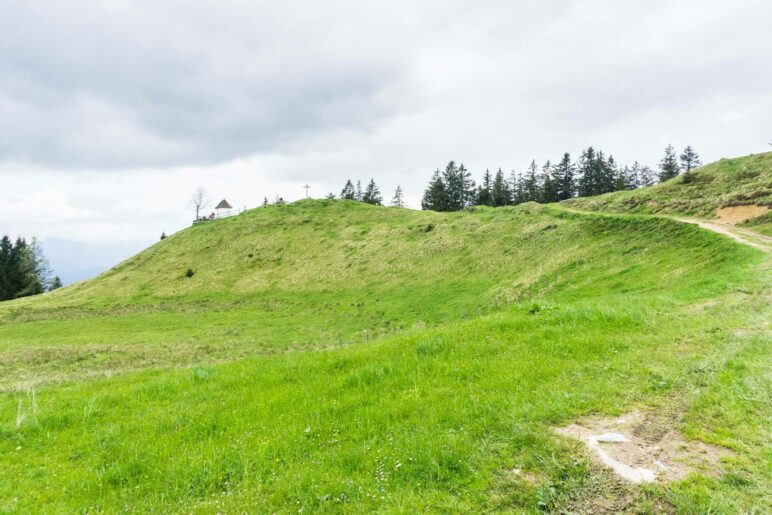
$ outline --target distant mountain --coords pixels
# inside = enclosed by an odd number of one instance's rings
[[[95,277],[148,246],[150,242],[142,241],[108,242],[86,242],[57,238],[50,238],[42,241],[43,250],[50,263],[54,275],[58,275],[62,281],[64,285]]]

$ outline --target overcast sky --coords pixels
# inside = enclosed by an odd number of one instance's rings
[[[432,171],[452,159],[464,162],[477,177],[487,168],[524,170],[532,159],[542,162],[593,144],[625,163],[637,160],[655,166],[669,141],[679,148],[691,143],[705,161],[772,150],[772,2],[767,0],[683,1],[391,1],[242,1],[0,0],[0,233],[95,242],[149,242],[188,225],[192,214],[185,204],[193,189],[202,184],[216,201],[224,197],[236,206],[256,206],[266,197],[302,198],[306,181],[314,197],[339,191],[346,179],[375,179],[389,199],[399,183],[414,207]]]

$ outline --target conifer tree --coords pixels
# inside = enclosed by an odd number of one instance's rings
[[[52,291],[58,289],[62,287],[62,282],[59,276],[55,276],[52,281],[50,286],[49,291]]]
[[[29,278],[25,269],[28,265],[28,252],[27,243],[25,239],[18,237],[12,247],[9,262],[9,281],[10,299],[17,297],[19,293],[26,289]]]
[[[12,265],[12,260],[13,244],[8,236],[3,236],[0,240],[0,301],[13,298],[12,275],[11,269]]]
[[[619,175],[619,171],[613,155],[609,155],[609,159],[606,159],[604,154],[601,150],[598,154],[600,186],[598,193],[601,194],[615,191],[617,184],[617,176]]]
[[[378,205],[382,205],[382,196],[380,191],[373,179],[371,179],[362,195],[362,201],[369,204]]]
[[[698,167],[702,164],[698,155],[689,144],[684,150],[680,157],[681,168],[683,169],[685,174],[689,174],[693,169]]]
[[[659,181],[664,182],[678,176],[680,172],[680,167],[678,163],[675,151],[672,145],[668,145],[665,150],[665,155],[659,164]]]
[[[356,193],[353,185],[351,180],[347,180],[345,185],[340,194],[340,198],[344,200],[356,200]]]
[[[396,189],[393,197],[390,203],[391,206],[401,208],[405,207],[404,199],[403,194],[401,187],[398,185]]]
[[[448,196],[446,187],[441,173],[438,168],[433,174],[427,189],[425,190],[421,205],[423,210],[445,211],[449,211],[448,204]]]
[[[588,196],[595,195],[598,190],[598,175],[597,159],[595,151],[593,147],[589,147],[583,151],[579,159],[578,170],[579,175],[578,186],[578,190],[579,196]]]
[[[657,180],[657,176],[655,172],[647,165],[642,166],[638,175],[637,187],[648,187],[656,184]]]
[[[20,237],[12,244],[8,237],[3,237],[0,241],[0,300],[5,300],[43,293],[50,287],[50,268],[47,260],[37,239],[33,238],[30,243]]]
[[[632,190],[638,188],[641,180],[642,172],[642,168],[639,162],[635,161],[631,167],[626,165],[621,169],[617,179],[617,190]]]
[[[575,172],[575,167],[571,160],[570,153],[564,153],[559,163],[552,168],[552,181],[554,185],[556,196],[558,201],[569,199],[574,196],[575,188],[574,178]]]
[[[43,289],[37,293],[41,293],[49,288],[51,283],[51,268],[47,258],[45,257],[42,246],[37,238],[33,237],[29,247],[29,255],[31,271],[35,278]]]
[[[540,180],[541,186],[541,193],[539,197],[539,202],[549,203],[558,201],[557,185],[553,180],[552,172],[553,167],[549,159],[542,167]]]
[[[486,169],[482,182],[478,188],[475,201],[474,203],[478,205],[485,205],[489,206],[494,205],[492,201],[492,178],[489,170]]]
[[[521,181],[524,197],[523,202],[533,201],[538,201],[539,197],[540,189],[538,174],[538,167],[534,159],[532,161],[526,173],[525,178]]]
[[[495,176],[491,189],[491,205],[496,206],[502,206],[512,204],[512,192],[507,182],[504,177],[503,170],[499,168]]]
[[[474,199],[475,185],[470,174],[462,163],[458,167],[454,161],[450,161],[442,175],[443,182],[445,187],[447,200],[446,211],[458,211],[463,209],[472,203]]]
[[[363,192],[360,179],[359,181],[358,179],[356,186],[355,195],[354,200],[359,201],[363,201]]]
[[[522,203],[526,201],[526,197],[524,185],[524,179],[522,173],[515,174],[514,169],[511,173],[511,178],[513,186],[513,199],[512,203],[515,205]]]

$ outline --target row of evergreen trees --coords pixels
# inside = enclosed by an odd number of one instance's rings
[[[444,171],[436,169],[422,198],[422,208],[438,211],[456,211],[472,205],[504,206],[533,201],[545,203],[556,202],[579,196],[591,196],[621,190],[627,190],[650,186],[659,181],[665,181],[677,176],[683,171],[688,179],[692,170],[701,164],[697,154],[689,145],[678,158],[671,144],[667,146],[657,174],[649,167],[636,162],[631,166],[619,166],[612,156],[590,147],[583,151],[578,160],[573,161],[569,153],[565,153],[557,163],[547,162],[540,168],[534,159],[526,172],[517,174],[513,170],[507,178],[500,167],[494,175],[487,169],[478,187],[464,165],[450,161]]]
[[[383,197],[379,187],[372,178],[365,188],[362,188],[361,181],[357,181],[356,186],[348,179],[338,198],[332,193],[328,194],[326,198],[331,199],[339,198],[343,200],[351,200],[363,202],[375,205],[383,205]],[[399,184],[389,205],[396,207],[405,207],[403,192]]]
[[[17,238],[14,243],[8,236],[3,236],[0,240],[0,301],[8,300],[38,294],[61,287],[62,283],[58,276],[51,278],[50,267],[36,238],[28,242],[23,238]]]

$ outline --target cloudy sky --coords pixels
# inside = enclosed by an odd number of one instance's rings
[[[507,1],[244,1],[0,0],[0,232],[88,243],[90,250],[113,245],[141,246],[187,225],[192,217],[185,203],[194,188],[202,184],[216,201],[225,196],[233,205],[253,207],[277,194],[291,200],[304,196],[303,184],[310,183],[312,196],[339,191],[347,178],[377,181],[388,198],[399,183],[414,207],[432,170],[452,159],[462,161],[478,176],[485,168],[524,169],[533,158],[541,162],[594,144],[623,161],[656,164],[666,143],[694,145],[705,161],[769,150],[772,137],[772,3],[766,0],[682,1],[559,0]]]

